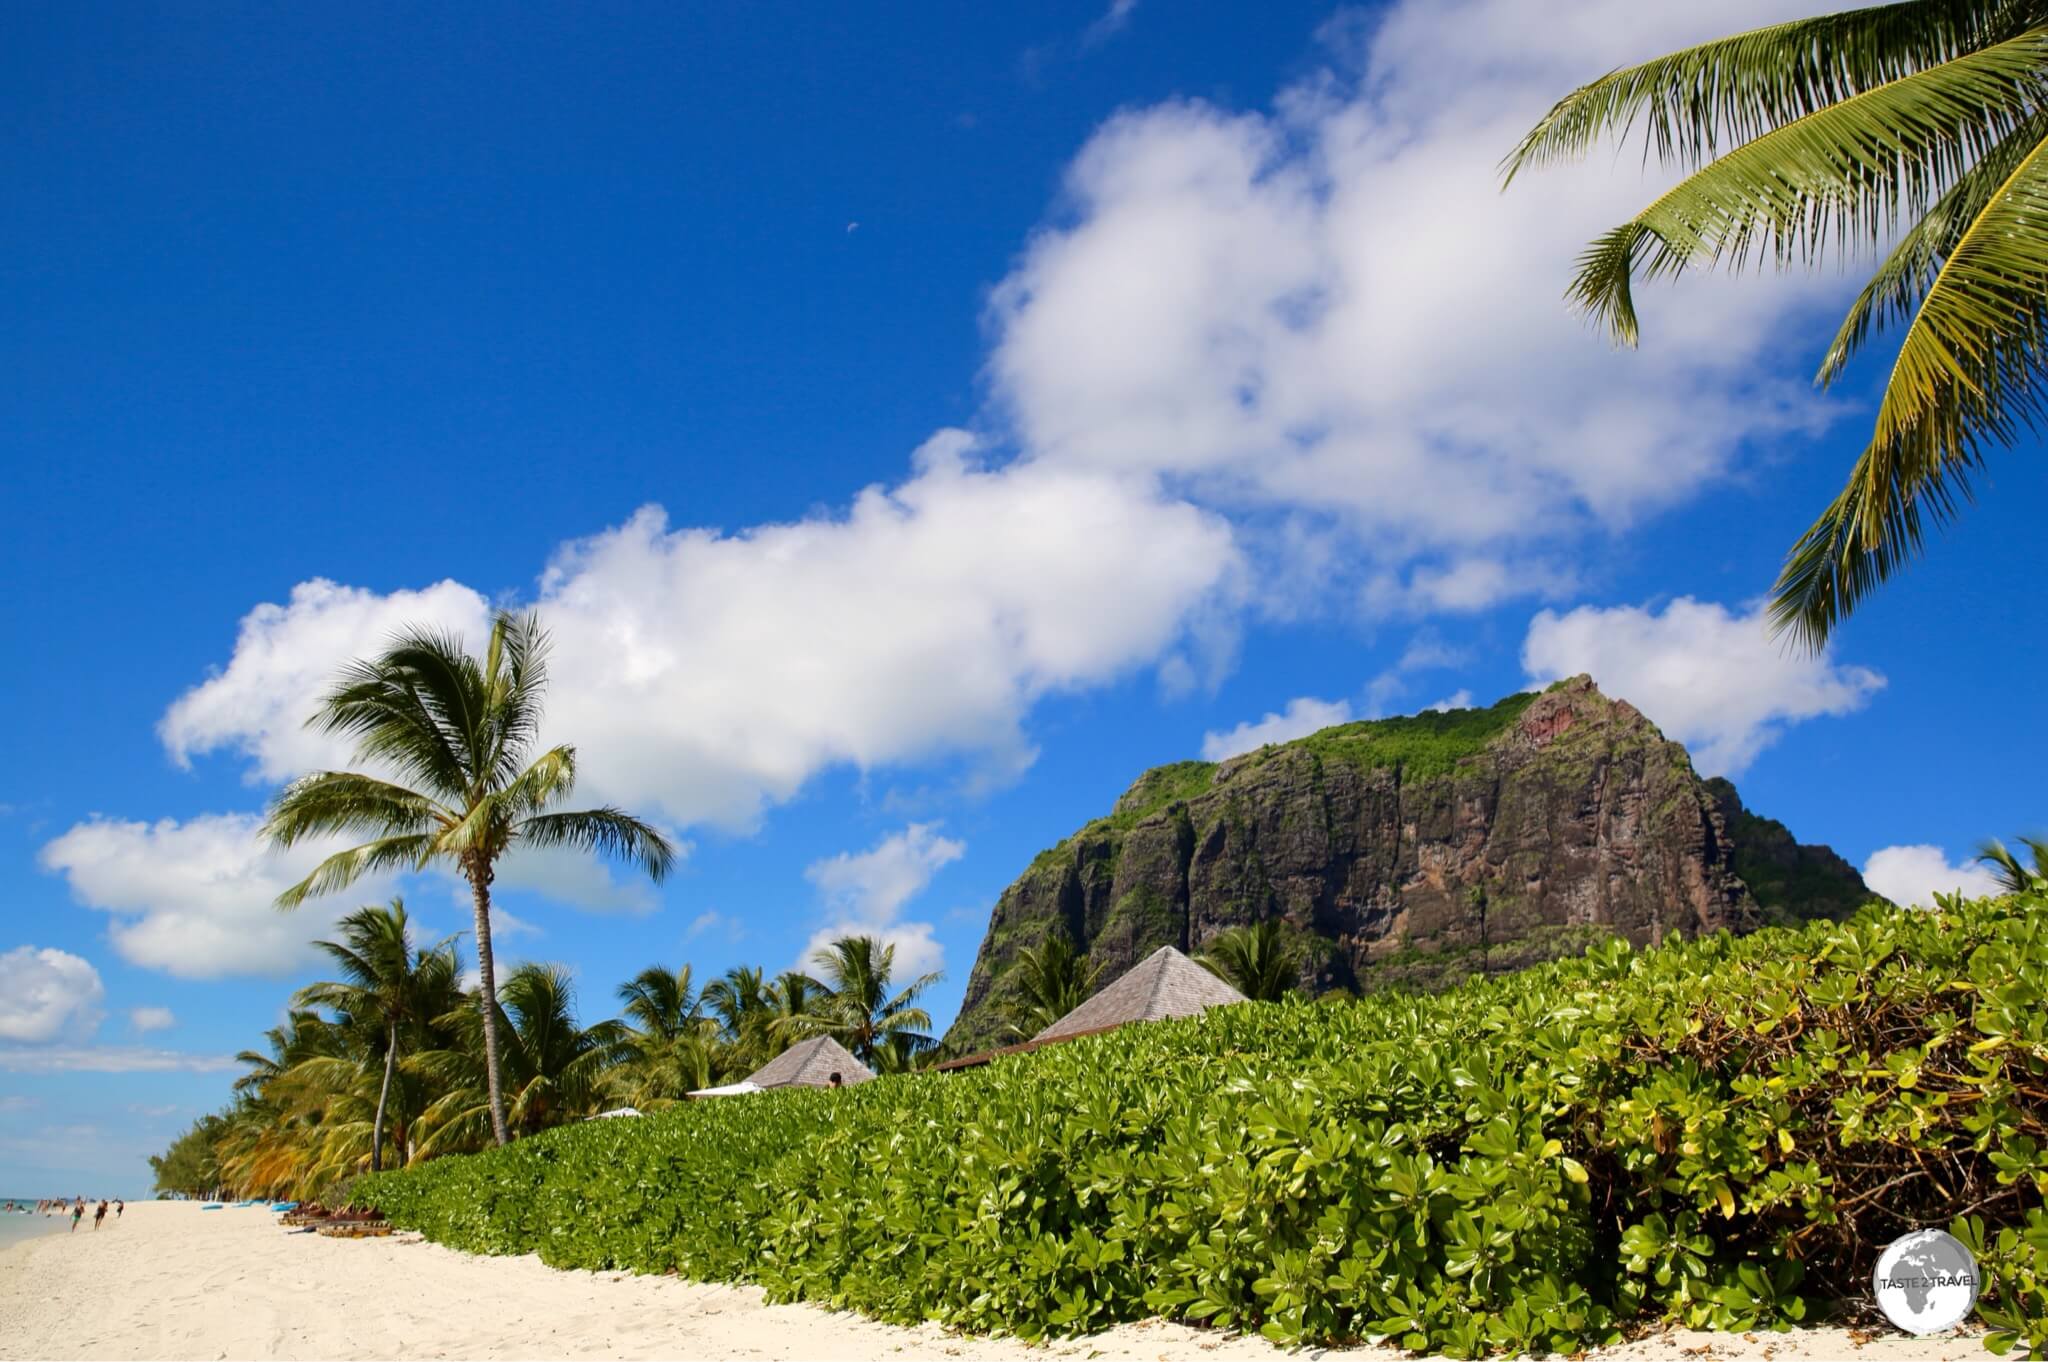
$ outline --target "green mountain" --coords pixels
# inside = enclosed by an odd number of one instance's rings
[[[1182,762],[1143,773],[1111,810],[1039,856],[997,901],[947,1044],[969,1050],[1000,1039],[1017,952],[1062,931],[1101,965],[1100,986],[1165,943],[1195,953],[1220,930],[1274,917],[1294,927],[1309,946],[1302,985],[1312,991],[1445,986],[1478,971],[1519,968],[1619,934],[1634,943],[1816,917],[1841,917],[1872,897],[1854,868],[1826,848],[1800,846],[1780,824],[1747,812],[1728,781],[1698,778],[1687,753],[1626,702],[1605,696],[1583,675],[1488,707],[1346,724],[1217,763]]]

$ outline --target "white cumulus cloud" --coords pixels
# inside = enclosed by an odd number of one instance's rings
[[[21,946],[0,954],[0,1041],[42,1044],[65,1038],[77,1040],[89,1037],[101,1021],[104,988],[95,967],[85,959],[58,949]]]
[[[250,778],[279,782],[313,769],[344,767],[352,751],[347,742],[308,730],[304,725],[318,696],[334,683],[340,664],[375,653],[401,629],[419,627],[480,638],[487,626],[488,604],[476,591],[448,580],[424,589],[381,594],[314,578],[295,587],[287,604],[258,604],[241,622],[233,654],[225,668],[178,699],[160,720],[159,736],[173,759],[187,766],[193,756],[228,746],[248,756]]]
[[[63,874],[78,902],[111,914],[110,939],[123,959],[184,978],[207,979],[240,974],[282,975],[309,957],[308,942],[323,935],[342,910],[387,896],[390,879],[364,880],[350,896],[330,896],[291,913],[274,907],[277,895],[304,877],[335,846],[307,843],[283,853],[270,848],[261,835],[259,815],[222,814],[150,823],[100,818],[78,824],[42,848],[43,867]]]
[[[1824,415],[1804,383],[1755,380],[1790,318],[1839,285],[1791,278],[1716,279],[1684,293],[1646,286],[1643,349],[1620,352],[1569,312],[1560,295],[1585,241],[1629,216],[1661,186],[1608,155],[1526,176],[1502,195],[1498,162],[1560,94],[1616,65],[1683,43],[1811,9],[1785,0],[1741,0],[1707,9],[1592,0],[1559,7],[1520,0],[1406,0],[1375,23],[1361,18],[1331,26],[1329,69],[1282,92],[1269,110],[1244,112],[1188,100],[1120,113],[1099,130],[1070,167],[1059,211],[992,296],[997,342],[989,367],[1000,403],[1030,457],[1069,466],[1154,474],[1191,499],[1238,514],[1313,518],[1342,532],[1339,579],[1265,563],[1265,582],[1291,581],[1334,599],[1346,579],[1371,612],[1470,612],[1518,595],[1554,596],[1572,582],[1570,544],[1592,530],[1623,528],[1684,499],[1727,471],[1747,440],[1814,428]],[[1274,536],[1282,555],[1318,546],[1314,533]]]
[[[176,1025],[176,1016],[170,1008],[159,1006],[145,1006],[132,1009],[129,1014],[130,1025],[137,1033],[146,1033],[170,1028]]]
[[[1587,672],[1607,695],[1633,703],[1669,736],[1686,744],[1703,775],[1738,774],[1790,723],[1825,716],[1842,716],[1861,708],[1885,684],[1882,676],[1867,668],[1836,663],[1828,651],[1812,656],[1771,639],[1761,605],[1733,612],[1723,605],[1680,597],[1659,610],[1639,606],[1581,607],[1562,614],[1545,609],[1532,619],[1522,648],[1522,663],[1532,682],[1541,683]]]
[[[839,854],[813,863],[804,873],[817,888],[831,922],[817,930],[806,945],[800,965],[808,969],[813,955],[836,939],[847,935],[870,935],[895,948],[894,964],[898,977],[908,977],[940,967],[944,947],[934,939],[932,923],[900,921],[902,907],[923,890],[941,868],[963,856],[966,843],[942,836],[936,823],[912,823],[863,852]]]
[[[1312,697],[1299,697],[1289,701],[1283,712],[1268,712],[1260,720],[1241,722],[1229,731],[1205,733],[1202,745],[1202,758],[1208,761],[1220,761],[1270,744],[1289,741],[1337,724],[1348,722],[1352,717],[1352,706],[1345,700],[1328,701]]]
[[[583,795],[690,823],[744,828],[822,769],[842,763],[868,768],[956,753],[1014,772],[1031,758],[1022,718],[1040,695],[1099,684],[1184,653],[1229,647],[1228,635],[1201,627],[1232,594],[1239,557],[1229,526],[1210,514],[1160,496],[1145,478],[1036,465],[977,468],[973,437],[945,431],[917,451],[914,476],[894,487],[863,490],[846,513],[732,532],[670,526],[660,509],[646,508],[615,529],[563,547],[543,576],[537,606],[554,638],[548,728],[579,747]],[[223,747],[247,753],[258,776],[278,780],[346,757],[302,730],[301,723],[340,665],[371,650],[414,610],[479,644],[486,626],[482,598],[453,584],[381,597],[320,581],[250,613],[228,666],[181,698],[163,721],[164,741],[179,759]],[[631,908],[634,889],[614,886],[596,893]]]
[[[1872,853],[1862,868],[1863,879],[1872,890],[1895,903],[1907,906],[1932,907],[1935,893],[1962,893],[1976,897],[1999,893],[1998,881],[1991,871],[1979,863],[1950,864],[1942,847],[1926,844],[1889,846]]]

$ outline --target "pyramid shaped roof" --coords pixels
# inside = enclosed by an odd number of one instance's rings
[[[764,1089],[788,1086],[829,1086],[830,1074],[838,1072],[844,1085],[850,1085],[872,1079],[875,1075],[832,1037],[822,1035],[799,1042],[748,1076],[745,1081]]]
[[[1238,990],[1170,945],[1163,946],[1100,991],[1033,1037],[1034,1042],[1054,1040],[1129,1023],[1195,1015],[1210,1007],[1246,1001]]]

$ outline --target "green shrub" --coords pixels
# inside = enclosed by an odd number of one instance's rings
[[[1948,1225],[1980,1253],[1993,1344],[2048,1344],[2048,1011],[2048,900],[1953,902],[1934,913],[1871,909],[1856,919],[1631,951],[1624,943],[1433,997],[1379,994],[1347,1005],[1245,1005],[1048,1048],[966,1072],[887,1078],[839,1092],[790,1092],[693,1104],[642,1120],[590,1122],[472,1157],[439,1160],[364,1181],[357,1196],[443,1243],[484,1252],[538,1251],[549,1263],[761,1282],[775,1298],[813,1300],[886,1319],[1043,1337],[1159,1314],[1301,1342],[1377,1337],[1469,1357],[1494,1350],[1573,1351],[1656,1316],[1722,1329],[1775,1328],[1806,1317],[1809,1299],[1864,1298],[1875,1252],[1910,1227]]]

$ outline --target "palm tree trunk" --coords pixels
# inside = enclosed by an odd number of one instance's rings
[[[394,1022],[388,1029],[386,1060],[380,1093],[373,1124],[373,1141],[371,1163],[371,1172],[381,1171],[381,1158],[386,1110],[395,1064],[397,1044],[397,1028]]]
[[[501,1146],[510,1140],[501,1088],[494,964],[490,931],[490,886],[492,871],[488,863],[464,866],[473,890],[476,942],[480,979],[480,1003],[489,1104],[495,1141]]]

